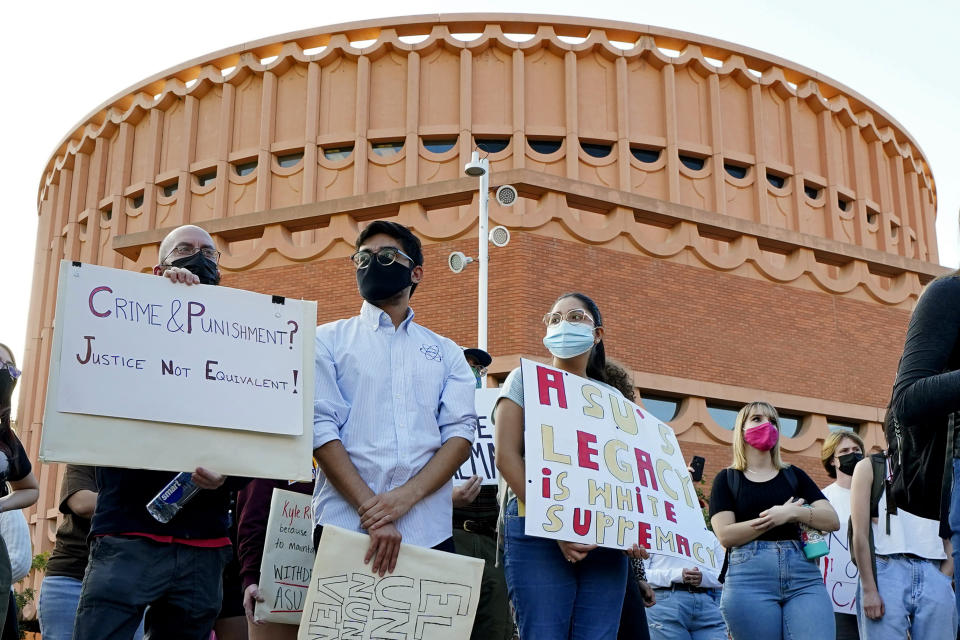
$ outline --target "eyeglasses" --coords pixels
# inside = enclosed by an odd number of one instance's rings
[[[212,247],[195,247],[187,245],[181,245],[174,248],[164,259],[165,264],[173,256],[177,259],[185,258],[200,253],[206,258],[218,263],[221,252]]]
[[[0,362],[0,370],[6,370],[9,374],[11,378],[15,380],[19,378],[22,372],[11,362]]]
[[[374,256],[376,257],[378,263],[383,266],[388,266],[394,263],[399,255],[409,261],[412,266],[414,264],[414,260],[402,251],[394,247],[384,247],[375,252],[367,250],[360,250],[353,254],[350,259],[355,265],[357,269],[364,269],[369,267]]]
[[[551,312],[544,315],[542,319],[543,323],[548,327],[559,325],[563,320],[575,324],[589,322],[593,325],[595,322],[588,312],[582,309],[573,309],[564,313],[558,312]]]

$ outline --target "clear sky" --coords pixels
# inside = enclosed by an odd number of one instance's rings
[[[24,346],[35,244],[37,191],[47,160],[57,144],[80,119],[111,96],[160,71],[215,50],[282,33],[343,22],[400,15],[481,11],[534,13],[605,18],[671,28],[722,39],[770,53],[815,70],[857,91],[889,113],[917,140],[932,167],[938,190],[938,234],[941,264],[958,266],[958,210],[960,206],[960,98],[956,52],[960,5],[956,0],[873,0],[808,0],[803,3],[776,3],[763,0],[675,0],[668,2],[593,0],[589,2],[502,0],[466,5],[408,0],[404,2],[326,2],[294,0],[273,3],[232,0],[141,2],[122,0],[33,2],[8,5],[0,31],[6,59],[0,110],[4,147],[0,155],[0,174],[5,195],[0,224],[0,341],[9,345],[20,360]]]

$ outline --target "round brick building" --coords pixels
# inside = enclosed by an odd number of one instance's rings
[[[412,300],[419,322],[468,346],[476,340],[477,265],[455,275],[445,265],[449,252],[477,253],[478,183],[462,171],[476,146],[489,156],[492,188],[510,183],[520,195],[512,208],[490,202],[491,223],[511,230],[510,245],[489,252],[489,345],[492,385],[518,364],[520,356],[546,359],[540,318],[559,293],[578,289],[595,298],[605,317],[607,353],[630,368],[644,405],[675,428],[686,454],[706,457],[706,481],[730,462],[731,415],[746,401],[765,398],[783,411],[785,457],[827,485],[818,457],[821,442],[831,428],[853,428],[871,445],[880,445],[882,421],[911,309],[924,284],[945,270],[936,263],[936,188],[924,155],[909,133],[871,101],[808,68],[744,47],[677,31],[616,22],[546,16],[469,14],[386,19],[305,30],[213,53],[155,75],[103,103],[67,133],[45,169],[39,186],[37,253],[19,412],[19,432],[34,461],[38,453],[54,312],[58,261],[64,258],[147,272],[158,262],[158,243],[171,228],[190,222],[206,228],[222,250],[223,285],[319,301],[318,323],[356,314],[361,306],[349,257],[358,230],[370,219],[388,218],[412,227],[425,244],[425,279]],[[37,552],[53,547],[60,466],[38,468],[42,494],[31,514]]]

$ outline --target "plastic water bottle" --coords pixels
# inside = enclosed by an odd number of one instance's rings
[[[828,555],[829,551],[829,545],[823,533],[819,530],[800,522],[801,539],[803,551],[805,556],[808,560],[813,560]],[[812,508],[808,505],[805,505],[806,508]]]
[[[197,485],[192,482],[190,472],[181,472],[174,477],[146,506],[149,513],[159,522],[167,524],[179,511],[200,489]]]

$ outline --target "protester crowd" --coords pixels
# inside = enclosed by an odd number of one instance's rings
[[[328,525],[369,534],[365,563],[381,577],[395,570],[401,543],[484,559],[481,595],[472,637],[477,640],[526,640],[634,638],[712,640],[855,638],[937,640],[957,637],[957,602],[952,581],[954,560],[960,548],[960,446],[955,445],[954,412],[960,411],[960,277],[946,277],[931,283],[913,313],[888,415],[892,449],[866,455],[864,443],[852,430],[830,433],[820,458],[833,483],[821,490],[804,471],[781,460],[779,416],[771,404],[753,401],[738,411],[729,466],[716,475],[709,500],[712,555],[724,562],[714,570],[633,544],[627,551],[531,536],[525,530],[524,389],[520,368],[508,374],[492,413],[500,486],[482,486],[478,476],[454,488],[450,479],[469,457],[478,422],[473,395],[481,386],[492,357],[480,349],[464,349],[416,322],[409,300],[425,276],[420,242],[409,229],[389,221],[373,221],[361,231],[352,257],[361,301],[359,315],[320,326],[316,332],[313,449],[316,475],[312,483],[226,477],[214,469],[196,468],[189,480],[199,491],[164,523],[144,507],[172,480],[172,472],[67,465],[58,505],[63,517],[40,591],[38,616],[44,640],[133,638],[220,640],[297,637],[297,626],[263,622],[254,612],[262,598],[260,569],[272,493],[275,487],[312,495],[315,548]],[[554,368],[589,379],[618,398],[635,399],[627,371],[607,358],[602,311],[587,294],[561,294],[543,316],[544,340]],[[23,447],[11,428],[11,396],[20,374],[11,350],[0,347],[0,517],[15,516],[38,499],[38,485]],[[162,241],[154,273],[182,286],[219,284],[218,253],[208,232],[189,224],[173,231]],[[822,571],[829,531],[846,541],[859,573],[855,610],[835,613]],[[5,622],[1,639],[18,637],[12,587],[21,546],[3,525],[0,552],[0,622]]]

